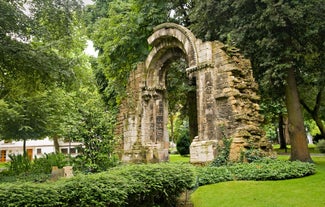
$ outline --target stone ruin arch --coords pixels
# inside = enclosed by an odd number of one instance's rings
[[[196,103],[198,134],[191,144],[190,151],[190,163],[205,163],[213,160],[218,153],[217,146],[224,136],[232,138],[231,153],[231,159],[238,159],[242,150],[253,147],[257,149],[270,150],[269,146],[264,137],[264,132],[260,129],[261,117],[258,104],[259,98],[257,94],[258,86],[254,80],[249,60],[243,58],[238,52],[229,49],[219,41],[205,42],[196,38],[191,31],[184,27],[173,23],[165,23],[154,28],[154,33],[147,39],[152,48],[145,62],[139,63],[136,70],[131,73],[127,89],[127,96],[121,104],[117,132],[121,137],[121,158],[123,162],[155,162],[168,161],[169,157],[168,151],[169,147],[169,142],[167,126],[168,116],[168,105],[166,85],[166,64],[171,60],[181,57],[185,58],[188,64],[186,72],[190,80],[194,81],[196,86]]]

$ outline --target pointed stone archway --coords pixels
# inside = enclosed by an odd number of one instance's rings
[[[212,161],[218,153],[217,146],[224,136],[233,139],[231,150],[231,159],[235,160],[239,158],[241,151],[250,148],[269,150],[269,146],[264,137],[264,132],[259,128],[262,118],[259,112],[257,85],[253,78],[250,61],[244,58],[236,51],[231,50],[221,43],[216,41],[212,42],[204,42],[196,38],[191,31],[184,27],[173,23],[165,23],[156,27],[153,34],[148,39],[148,43],[153,47],[145,62],[139,64],[136,70],[131,73],[127,90],[127,97],[122,103],[119,116],[117,132],[121,137],[121,159],[125,162],[159,162],[168,160],[169,141],[167,128],[168,112],[168,105],[166,85],[166,74],[168,62],[181,57],[187,61],[188,66],[186,73],[196,86],[196,104],[198,133],[190,148],[190,162],[195,163],[203,163]]]

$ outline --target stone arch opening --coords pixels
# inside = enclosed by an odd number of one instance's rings
[[[196,113],[195,122],[197,129],[197,135],[191,145],[191,163],[202,163],[212,161],[218,153],[217,146],[224,135],[233,139],[231,150],[231,159],[239,159],[240,152],[246,148],[268,149],[263,132],[259,126],[262,118],[259,114],[257,87],[253,77],[250,62],[242,57],[239,53],[228,51],[225,45],[219,42],[203,42],[195,37],[187,28],[173,23],[166,23],[156,27],[152,35],[147,39],[152,48],[145,62],[138,65],[137,69],[130,76],[128,88],[128,96],[121,105],[119,120],[120,126],[118,132],[122,137],[121,148],[121,157],[124,162],[155,162],[166,161],[170,158],[168,154],[169,140],[167,127],[168,115],[168,106],[166,82],[166,74],[170,63],[176,59],[184,58],[188,65],[186,72],[190,81],[195,87],[195,92],[192,96],[193,102],[192,106]]]

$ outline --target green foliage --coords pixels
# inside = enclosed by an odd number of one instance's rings
[[[313,119],[307,119],[309,120],[305,120],[305,124],[308,129],[308,131],[313,137],[320,133],[319,129],[316,124],[315,121],[311,120]]]
[[[229,170],[227,166],[222,166],[218,167],[201,167],[197,168],[197,172],[198,176],[197,185],[199,186],[211,184],[228,181],[232,181],[233,180],[231,171]]]
[[[52,166],[56,166],[59,168],[61,168],[67,165],[68,163],[67,157],[63,154],[59,153],[60,154],[53,153],[49,153],[51,154],[44,154],[46,155],[40,158],[35,158],[33,161],[33,163],[31,169],[31,173],[36,174],[50,174],[52,169]]]
[[[9,173],[13,175],[18,175],[25,172],[29,171],[31,168],[31,162],[26,154],[25,155],[17,154],[19,155],[11,154],[10,153],[9,157],[11,160],[9,167]]]
[[[230,154],[230,149],[232,141],[232,139],[228,138],[224,135],[223,134],[222,143],[218,143],[217,149],[218,153],[215,159],[212,161],[211,166],[215,166],[216,167],[230,164],[229,156]]]
[[[185,126],[189,123],[185,122],[182,122],[184,123],[178,128],[177,127],[177,132],[175,134],[175,138],[177,138],[176,148],[180,155],[186,155],[190,153],[189,148],[191,143],[190,141],[188,127]]]
[[[105,94],[106,99],[111,98],[118,102],[124,94],[127,81],[130,71],[134,70],[140,61],[144,61],[149,52],[150,48],[147,42],[147,38],[152,34],[154,27],[164,22],[177,21],[187,21],[187,9],[190,5],[185,1],[172,1],[158,0],[154,1],[148,0],[111,0],[109,1],[96,1],[95,5],[87,7],[87,12],[85,17],[89,32],[90,39],[92,39],[96,48],[100,51],[98,59],[98,70],[95,75],[102,80],[103,74],[107,80],[101,81],[102,90]],[[170,14],[174,12],[174,17]]]
[[[185,155],[189,154],[189,148],[191,143],[190,142],[189,137],[188,135],[184,135],[182,136],[178,139],[176,147],[178,152],[179,152],[180,155]]]
[[[81,153],[81,154],[72,159],[74,170],[79,171],[83,173],[91,173],[104,171],[117,165],[118,165],[119,161],[117,155],[113,154],[111,149],[112,145],[103,143],[99,140],[96,140],[97,144],[98,145],[92,145],[91,148],[85,149],[79,149]],[[95,139],[91,141],[94,143]]]
[[[5,192],[0,192],[1,196],[6,196],[0,199],[0,205],[3,206],[48,206],[46,207],[53,206],[64,206],[60,200],[61,196],[59,191],[57,191],[56,185],[52,184],[48,184],[44,185],[30,183],[11,183],[1,184],[0,187]]]
[[[84,175],[81,174],[70,179],[64,179],[60,180],[55,183],[47,183],[39,184],[29,183],[19,184],[15,183],[9,184],[0,184],[0,205],[5,206],[103,206],[121,207],[124,206],[141,207],[162,206],[174,206],[177,196],[186,189],[192,187],[194,180],[194,169],[190,165],[168,164],[153,164],[151,165],[133,165],[117,167],[109,171],[96,174]]]
[[[318,150],[322,153],[325,153],[325,140],[324,139],[319,141],[318,142],[316,146]]]
[[[254,148],[254,146],[251,142],[250,147],[250,148],[242,150],[241,152],[240,159],[241,162],[253,162],[262,160],[266,158],[267,154],[263,151],[260,149],[258,149]]]
[[[31,96],[26,97],[20,97],[13,100],[6,100],[8,101],[0,100],[3,106],[0,110],[0,121],[1,125],[0,130],[0,138],[5,139],[23,140],[26,139],[38,139],[45,135],[46,123],[47,116],[48,110],[47,104],[46,93],[39,93]]]
[[[314,164],[301,162],[297,161],[285,161],[266,158],[255,162],[249,163],[239,163],[227,166],[215,167],[206,167],[198,170],[198,185],[204,185],[227,181],[234,180],[280,180],[303,177],[314,174],[315,172],[315,168]]]
[[[244,163],[235,165],[231,167],[231,171],[233,172],[234,180],[279,180],[295,178],[311,175],[315,173],[315,168],[314,164],[297,161],[289,162],[291,161],[283,161],[271,159],[264,159],[259,161],[246,164]]]
[[[4,170],[4,171],[0,173],[0,180],[3,182],[12,182],[19,181],[24,182],[28,181],[33,182],[44,182],[50,178],[51,171],[53,166],[57,166],[60,168],[66,166],[68,160],[66,156],[62,154],[56,154],[52,153],[50,154],[46,154],[44,157],[38,158],[35,157],[34,161],[30,161],[27,155],[15,155],[13,154],[9,155],[11,161],[8,165],[8,170]]]
[[[85,95],[91,94],[95,97],[93,99],[89,98],[86,102],[81,105],[78,110],[80,114],[81,118],[77,125],[71,125],[75,128],[75,132],[70,133],[69,137],[74,137],[74,139],[83,142],[84,145],[85,146],[79,149],[80,154],[74,160],[75,164],[75,169],[80,171],[87,172],[97,172],[101,171],[106,170],[110,167],[114,166],[118,163],[116,157],[113,153],[115,144],[114,135],[114,129],[115,121],[114,112],[106,111],[103,103],[100,98],[98,93],[85,93]]]
[[[286,96],[287,103],[286,107],[289,114],[289,119],[293,119],[293,114],[300,114],[298,120],[289,120],[290,123],[297,123],[291,134],[299,134],[291,137],[291,139],[302,139],[293,143],[304,143],[292,148],[300,148],[294,150],[292,156],[298,158],[300,152],[300,160],[310,160],[310,156],[306,152],[304,159],[302,153],[306,151],[303,121],[300,111],[296,111],[288,110],[295,108],[295,104],[299,102],[299,97],[296,86],[305,83],[302,87],[306,89],[305,85],[310,87],[314,90],[306,90],[309,95],[311,91],[315,91],[311,99],[315,100],[317,96],[324,86],[324,51],[325,11],[322,0],[282,1],[256,1],[238,0],[202,1],[198,0],[193,2],[195,6],[191,13],[191,21],[193,24],[189,26],[195,34],[200,38],[208,40],[220,40],[226,43],[227,37],[231,36],[231,44],[239,48],[251,60],[255,78],[259,82],[261,93],[264,99],[272,100],[277,100]],[[293,88],[288,88],[286,82],[289,76],[293,82]],[[296,97],[296,100],[289,102],[291,97]],[[320,107],[316,107],[314,111],[318,113]],[[291,77],[287,72],[291,71]]]

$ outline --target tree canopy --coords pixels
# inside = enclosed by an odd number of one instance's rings
[[[20,1],[16,0],[6,1],[0,0],[0,10],[3,15],[0,19],[0,103],[0,139],[12,140],[42,139],[47,136],[55,140],[59,139],[82,141],[87,147],[97,139],[97,155],[109,157],[113,140],[112,129],[114,121],[114,115],[105,106],[100,98],[90,62],[92,58],[85,55],[83,51],[86,43],[85,27],[82,21],[82,2],[78,0],[69,1],[63,0],[40,0]],[[100,165],[99,158],[90,157],[88,161]],[[88,156],[89,152],[83,152],[83,156]]]
[[[229,45],[238,47],[251,59],[255,75],[261,86],[263,91],[271,97],[277,98],[283,96],[285,97],[287,111],[289,118],[291,144],[293,148],[291,158],[293,160],[297,159],[307,161],[311,160],[308,152],[302,114],[300,108],[298,91],[297,86],[301,77],[308,74],[312,75],[324,71],[323,64],[320,65],[324,51],[324,7],[320,6],[325,2],[321,0],[304,1],[244,0],[238,1],[196,1],[196,9],[191,15],[193,24],[190,28],[201,37],[207,39],[219,39],[227,42]],[[208,15],[202,15],[206,9],[207,9]],[[213,10],[210,5],[217,9]]]

